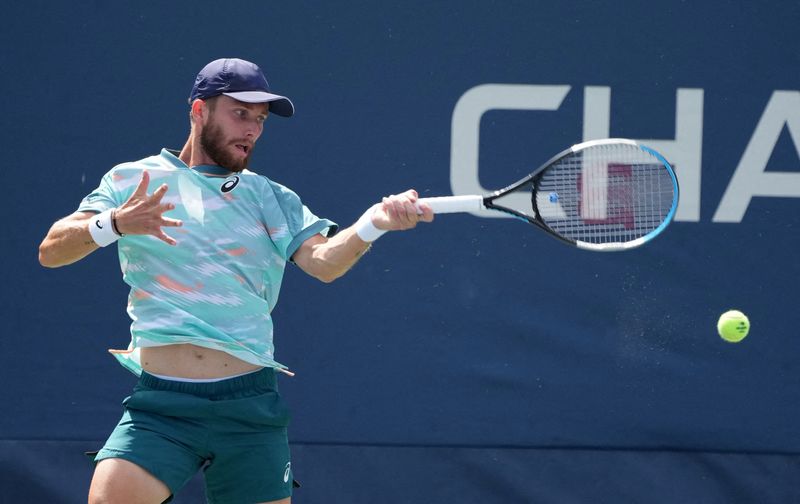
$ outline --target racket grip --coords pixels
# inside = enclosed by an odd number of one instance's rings
[[[425,203],[429,205],[435,214],[446,213],[450,213],[473,212],[478,211],[484,208],[483,201],[483,196],[477,195],[460,195],[456,196],[446,196],[440,197],[420,198],[417,203]]]

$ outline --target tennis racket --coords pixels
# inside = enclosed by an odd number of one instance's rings
[[[464,195],[444,197],[422,198],[418,201],[428,203],[435,214],[465,212],[476,212],[486,209],[503,213],[533,224],[564,242],[582,249],[597,251],[617,251],[631,249],[645,244],[660,234],[672,220],[677,208],[679,196],[678,182],[672,167],[662,155],[650,148],[628,139],[603,139],[577,144],[553,157],[528,176],[509,186],[487,195]]]

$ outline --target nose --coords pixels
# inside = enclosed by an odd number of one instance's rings
[[[245,133],[248,138],[254,141],[259,137],[263,130],[263,124],[257,121],[249,122]]]

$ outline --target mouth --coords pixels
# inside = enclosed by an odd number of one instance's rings
[[[239,143],[235,144],[235,148],[241,152],[245,155],[246,155],[250,152],[251,148],[252,147],[248,144]]]

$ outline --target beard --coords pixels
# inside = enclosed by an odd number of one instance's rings
[[[228,152],[226,148],[229,144],[227,143],[221,127],[214,122],[210,122],[203,129],[200,135],[200,142],[201,146],[207,155],[218,165],[234,172],[240,172],[247,168],[252,152],[252,145],[248,150],[246,157],[242,159],[237,158]]]

